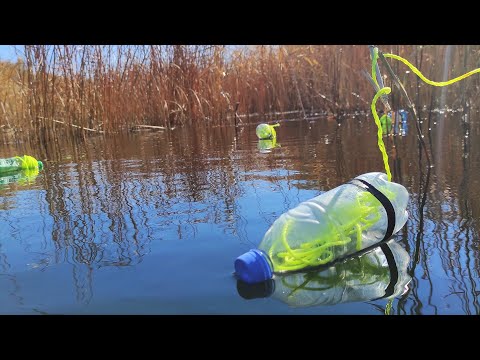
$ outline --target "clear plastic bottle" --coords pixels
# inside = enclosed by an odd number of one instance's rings
[[[240,280],[249,283],[256,283],[272,278],[273,274],[302,270],[330,263],[339,258],[348,256],[388,238],[403,227],[408,217],[406,209],[409,195],[405,187],[400,184],[388,181],[385,173],[371,172],[357,177],[348,183],[339,186],[305,202],[281,215],[267,231],[257,249],[253,249],[235,259],[235,273]]]
[[[301,307],[334,305],[342,303],[368,301],[380,299],[390,299],[401,295],[406,291],[411,278],[407,271],[410,260],[409,254],[404,250],[402,246],[393,240],[389,240],[358,256],[354,256],[316,271],[298,272],[283,275],[255,284],[247,284],[241,281],[237,281],[237,290],[240,296],[248,300],[256,298],[273,297],[293,307]]]
[[[42,170],[43,168],[43,163],[37,160],[33,157],[26,155],[22,157],[18,156],[7,158],[0,158],[0,172],[8,172],[13,171],[33,169],[37,169]]]

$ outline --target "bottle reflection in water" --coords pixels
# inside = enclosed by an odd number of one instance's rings
[[[33,181],[38,176],[39,172],[38,168],[34,169],[29,169],[18,171],[13,173],[3,174],[0,177],[0,189],[13,183],[17,183],[21,185],[27,184]]]
[[[411,278],[407,273],[407,269],[410,259],[409,254],[393,239],[361,255],[334,264],[316,271],[302,272],[285,275],[279,275],[272,279],[256,284],[248,284],[240,280],[237,281],[237,289],[240,296],[246,299],[251,299],[271,296],[293,307],[303,307],[333,305],[343,303],[369,301],[380,299],[390,299],[402,295],[406,290]]]
[[[270,140],[259,140],[258,143],[257,147],[261,154],[262,153],[270,153],[272,148],[273,149],[277,147],[280,147],[280,144],[277,144],[276,139],[276,137]]]

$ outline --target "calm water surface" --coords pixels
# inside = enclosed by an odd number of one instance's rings
[[[425,139],[433,151],[435,165],[429,173],[419,149],[413,122],[406,136],[395,136],[386,140],[394,180],[404,185],[410,193],[408,224],[393,238],[392,253],[408,262],[394,270],[387,266],[381,250],[348,261],[327,272],[306,273],[293,277],[276,278],[270,296],[260,297],[262,289],[241,288],[233,276],[233,262],[237,256],[257,245],[273,221],[285,211],[362,173],[383,170],[373,121],[365,117],[347,117],[339,127],[335,119],[320,118],[309,123],[302,121],[284,121],[278,129],[278,146],[272,149],[256,140],[255,125],[242,127],[236,136],[232,127],[202,129],[177,128],[170,132],[135,133],[104,138],[94,137],[80,144],[56,144],[29,150],[30,154],[44,161],[45,169],[38,174],[20,174],[0,179],[0,314],[385,314],[388,301],[381,295],[400,278],[411,279],[390,305],[389,314],[479,314],[479,276],[480,242],[478,236],[480,209],[480,135],[478,114],[465,118],[463,113],[432,114],[429,132],[424,122]],[[359,276],[355,271],[360,263],[373,256],[378,266]],[[0,149],[1,158],[24,152],[22,144]]]

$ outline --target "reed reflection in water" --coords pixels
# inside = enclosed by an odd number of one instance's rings
[[[93,137],[77,143],[60,142],[24,149],[0,148],[0,156],[23,150],[43,160],[46,168],[27,182],[13,180],[0,187],[0,281],[2,313],[92,313],[299,314],[384,314],[387,300],[371,298],[325,304],[325,298],[308,307],[292,307],[273,298],[246,301],[238,295],[232,271],[235,257],[255,246],[276,218],[299,203],[339,185],[361,173],[383,170],[382,160],[377,147],[374,123],[365,115],[351,115],[339,122],[334,118],[321,118],[310,121],[283,120],[277,131],[279,147],[259,147],[254,125],[241,127],[236,133],[234,127],[180,128],[170,131]],[[435,141],[437,112],[421,114],[429,150],[441,154],[442,167],[427,171],[412,125],[407,135],[385,138],[394,180],[402,183],[410,191],[409,220],[394,240],[411,258],[405,272],[411,278],[407,292],[395,294],[389,314],[478,314],[479,243],[478,239],[480,158],[478,149],[471,145],[480,141],[478,113],[469,114],[467,128],[464,112],[448,112],[440,148]],[[432,131],[426,129],[429,118]]]

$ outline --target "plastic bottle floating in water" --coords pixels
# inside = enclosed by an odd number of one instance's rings
[[[17,171],[21,170],[36,169],[43,170],[43,163],[31,156],[25,155],[23,157],[17,156],[9,158],[0,158],[0,173],[5,172]]]
[[[257,126],[256,130],[256,134],[259,139],[263,140],[268,139],[272,139],[276,138],[276,134],[275,127],[277,127],[281,125],[279,124],[271,125],[263,123]]]
[[[387,175],[378,171],[359,176],[347,183],[339,186],[303,203],[281,215],[267,231],[257,249],[253,249],[238,257],[234,263],[236,277],[247,283],[257,283],[272,278],[273,274],[309,269],[332,262],[374,245],[396,233],[404,226],[408,217],[406,209],[409,195],[404,186],[387,180]]]
[[[401,246],[392,239],[375,247],[362,255],[351,257],[342,262],[338,262],[330,266],[325,266],[321,270],[281,275],[274,279],[270,279],[260,283],[248,284],[238,279],[237,284],[237,290],[240,296],[246,299],[262,298],[271,296],[293,307],[303,307],[333,305],[342,303],[370,301],[381,299],[390,299],[401,295],[408,290],[407,286],[411,279],[406,270],[410,261],[410,256]]]

